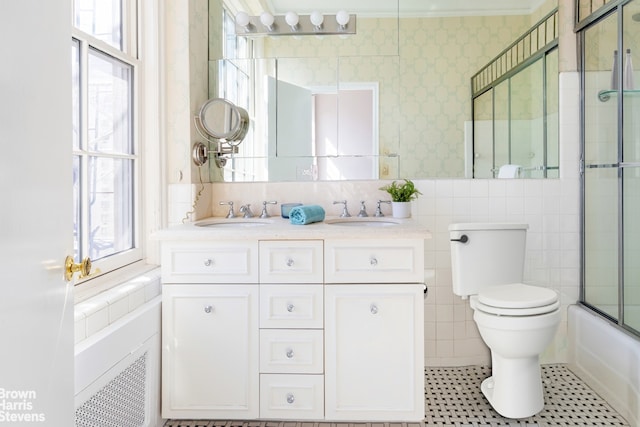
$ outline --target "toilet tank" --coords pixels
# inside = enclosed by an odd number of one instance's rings
[[[477,294],[482,287],[521,282],[523,278],[524,266],[527,224],[499,223],[460,223],[449,225],[449,231],[451,252],[452,282],[454,294],[464,297]],[[466,240],[463,236],[467,236],[466,242],[457,240]]]

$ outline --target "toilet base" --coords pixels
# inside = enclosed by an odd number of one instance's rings
[[[538,357],[518,359],[505,359],[492,355],[492,376],[485,379],[480,386],[482,392],[496,412],[505,417],[517,419],[530,417],[541,411],[544,407],[542,380]]]

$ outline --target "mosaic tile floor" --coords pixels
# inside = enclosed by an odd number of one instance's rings
[[[481,366],[429,368],[425,368],[425,427],[477,427],[492,426],[537,427],[566,427],[570,426],[593,427],[629,426],[621,416],[563,365],[544,365],[542,370],[545,398],[545,407],[540,413],[530,418],[515,420],[503,418],[492,409],[480,391],[480,382],[490,374],[490,368]],[[421,423],[348,423],[277,421],[222,421],[168,420],[164,427],[420,427]]]

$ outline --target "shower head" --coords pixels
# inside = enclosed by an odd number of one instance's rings
[[[632,16],[632,20],[636,22],[640,22],[640,12],[636,13],[635,12]]]

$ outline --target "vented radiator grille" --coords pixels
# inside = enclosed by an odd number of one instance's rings
[[[147,367],[147,352],[136,360],[91,397],[81,406],[76,409],[75,416],[75,427],[140,427],[145,425],[146,410],[145,406],[146,402],[147,383],[146,379]]]

